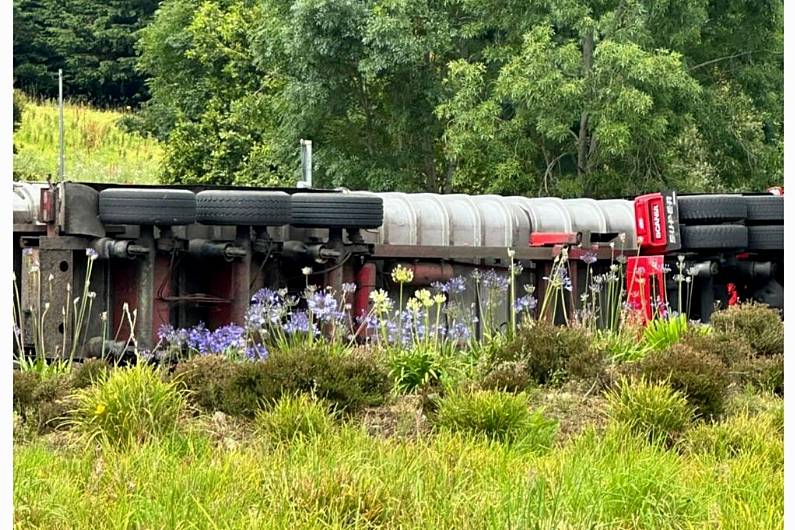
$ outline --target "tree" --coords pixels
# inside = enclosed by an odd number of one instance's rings
[[[148,75],[152,98],[147,115],[161,120],[156,128],[168,142],[166,180],[236,183],[290,182],[296,173],[299,138],[314,140],[317,182],[321,185],[382,190],[606,196],[627,195],[669,187],[685,190],[756,188],[781,178],[783,75],[781,48],[783,29],[781,0],[768,1],[769,16],[752,13],[752,3],[741,0],[566,0],[561,2],[486,0],[265,0],[254,5],[240,0],[207,0],[198,7],[190,0],[166,0],[141,38],[141,67]]]
[[[68,2],[61,0],[14,0],[14,74],[17,86],[28,92],[47,97],[57,97],[57,69],[64,69],[64,83],[67,93],[72,97],[81,97],[96,105],[138,105],[147,98],[144,80],[135,70],[136,59],[134,47],[138,31],[147,24],[157,5],[157,0],[76,0]]]

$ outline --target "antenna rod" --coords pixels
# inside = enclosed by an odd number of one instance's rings
[[[62,71],[60,68],[58,72],[59,76],[59,166],[58,170],[60,183],[63,183],[64,179],[64,128],[63,105],[63,78]]]

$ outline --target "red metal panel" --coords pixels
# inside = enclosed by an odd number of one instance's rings
[[[546,232],[544,233],[532,232],[529,241],[530,246],[545,246],[563,244],[577,244],[577,233],[559,232]]]
[[[118,341],[128,341],[130,334],[129,324],[123,313],[123,306],[127,302],[130,313],[138,306],[137,283],[138,285],[137,264],[136,260],[112,260],[110,264],[111,290],[111,316],[112,328],[108,332],[112,339],[118,331]]]
[[[153,278],[153,288],[155,291],[151,297],[153,306],[152,311],[152,332],[153,344],[156,343],[158,329],[163,325],[170,324],[170,316],[169,303],[164,299],[172,295],[172,280],[170,268],[170,264],[171,260],[169,255],[161,254],[155,256]]]
[[[667,303],[667,297],[665,285],[664,262],[664,256],[659,255],[651,256],[632,256],[628,258],[626,279],[629,307],[639,311],[645,320],[651,320],[658,312],[658,302]]]
[[[376,268],[374,263],[367,263],[362,265],[356,275],[357,290],[355,294],[353,308],[353,316],[356,318],[367,314],[369,307],[369,302],[370,294],[376,285]]]

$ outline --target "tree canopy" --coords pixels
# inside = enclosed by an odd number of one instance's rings
[[[316,184],[380,190],[604,196],[630,195],[669,187],[682,191],[759,190],[783,179],[783,0],[713,0],[299,0],[163,0],[148,25],[137,32],[138,75],[145,77],[150,98],[144,105],[137,125],[167,142],[163,178],[167,182],[258,184],[292,183],[297,175],[299,138],[313,139]],[[42,47],[55,44],[33,40],[26,43],[26,56],[48,55]],[[29,7],[23,17],[36,18],[33,6],[56,0],[14,0]]]

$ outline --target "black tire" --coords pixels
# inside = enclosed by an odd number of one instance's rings
[[[155,225],[185,225],[194,223],[196,218],[196,198],[194,193],[188,190],[165,189],[126,188],[128,189],[107,189],[100,192],[98,200],[99,219],[106,224]]]
[[[685,224],[713,224],[728,221],[739,221],[745,219],[747,212],[746,203],[743,196],[737,195],[727,195],[703,195],[683,196],[678,198],[679,220]]]
[[[758,196],[748,196],[744,197],[747,209],[747,218],[748,222],[761,221],[784,222],[784,200],[783,196],[767,195],[762,195]]]
[[[742,249],[747,247],[748,243],[748,231],[746,227],[742,225],[699,225],[695,226],[681,226],[681,232],[682,246],[684,250],[691,249]]]
[[[352,193],[297,193],[292,195],[292,219],[291,224],[298,227],[317,228],[379,228],[383,223],[383,201],[380,197],[369,195],[360,195]]]
[[[748,249],[753,250],[783,250],[784,246],[784,225],[771,225],[767,226],[763,225],[761,226],[752,226],[748,227]]]
[[[291,201],[288,193],[280,192],[218,190],[210,190],[201,192],[196,195],[197,209],[196,218],[199,223],[210,225],[281,226],[289,223],[291,219]]]

